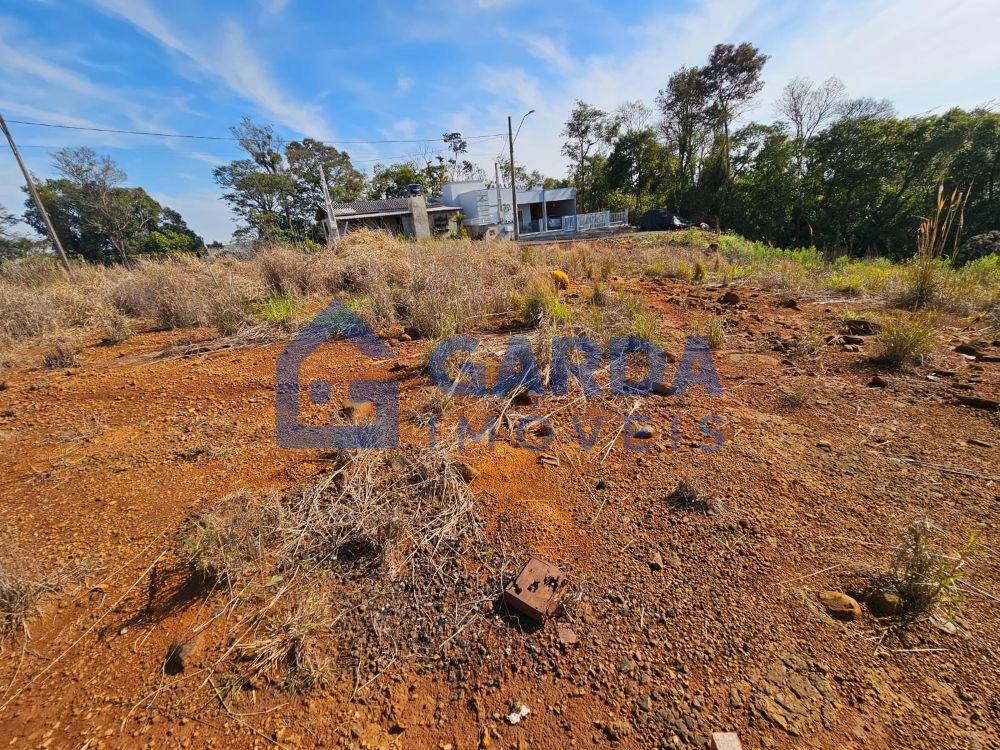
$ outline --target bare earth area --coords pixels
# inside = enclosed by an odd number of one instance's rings
[[[393,614],[393,599],[376,598],[360,571],[331,605],[337,644],[332,680],[308,690],[232,679],[229,660],[246,614],[192,576],[179,551],[186,520],[239,489],[293,491],[320,479],[337,459],[327,451],[278,449],[275,444],[275,360],[285,344],[157,357],[177,334],[154,331],[110,347],[90,342],[70,369],[52,370],[21,364],[0,372],[0,488],[4,533],[47,569],[76,571],[29,622],[30,640],[9,642],[0,656],[0,738],[11,748],[269,747],[435,748],[702,747],[712,731],[737,731],[746,748],[991,748],[1000,746],[1000,570],[994,534],[1000,523],[1000,425],[993,411],[959,399],[1000,400],[1000,346],[958,318],[940,321],[937,344],[919,365],[880,371],[865,354],[870,343],[844,344],[840,322],[847,310],[871,310],[875,302],[802,296],[795,300],[747,285],[628,280],[660,317],[666,350],[678,359],[693,318],[711,311],[727,319],[726,343],[712,354],[725,393],[712,397],[699,385],[684,394],[598,400],[548,394],[516,407],[520,414],[550,415],[555,437],[543,452],[519,446],[502,422],[494,445],[465,444],[480,525],[471,554],[456,567],[426,573],[441,599],[412,609],[414,634],[425,617],[440,637],[432,648],[416,648]],[[909,620],[875,616],[863,598],[872,575],[886,569],[903,533],[918,515],[930,518],[954,550],[976,534],[952,610]],[[401,444],[377,471],[398,472],[393,460],[428,444],[428,430],[417,416],[433,389],[425,368],[426,339],[396,336],[391,360],[365,360],[344,341],[327,342],[309,359],[301,382],[324,377],[335,386],[332,403],[308,417],[322,423],[343,403],[351,380],[395,379],[401,387]],[[568,577],[560,611],[536,628],[499,603],[503,588],[532,554],[558,565]],[[459,415],[478,426],[504,407],[503,401],[457,403],[438,423],[438,440],[453,441]],[[493,373],[516,323],[496,315],[478,333]],[[864,608],[858,619],[834,620],[817,594],[828,589],[853,594]],[[624,450],[621,413],[645,416],[654,431],[637,452]],[[200,635],[181,672],[163,668],[171,643],[190,632]],[[367,634],[391,628],[392,654],[361,654]],[[694,508],[677,501],[674,491],[681,479],[701,488],[708,500]],[[590,431],[601,413],[607,417],[590,451],[580,445],[573,416]],[[700,420],[713,415],[722,442],[699,427]],[[954,351],[971,340],[978,355]],[[512,722],[518,703],[531,712]]]

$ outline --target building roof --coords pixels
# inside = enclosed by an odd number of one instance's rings
[[[334,215],[338,218],[348,219],[355,218],[366,218],[378,216],[404,215],[411,213],[409,197],[371,200],[361,200],[343,203],[336,203],[332,206]],[[453,210],[460,211],[462,207],[445,205],[440,200],[428,199],[426,205],[428,212]]]
[[[332,207],[335,216],[350,216],[356,214],[395,214],[410,213],[409,198],[403,198],[396,198],[373,200],[360,200],[343,203],[334,203]]]

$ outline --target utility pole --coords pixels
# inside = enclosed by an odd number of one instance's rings
[[[72,273],[66,255],[34,184],[30,174],[23,161],[13,138],[1,113],[0,115],[0,125],[26,181],[27,186],[37,208],[45,223],[51,242],[58,253],[62,264],[67,274],[72,278]]]
[[[321,180],[321,186],[324,198],[325,208],[327,216],[327,220],[324,225],[328,249],[339,237],[339,229],[338,229],[331,199],[329,193],[325,172],[322,164],[319,165]]]
[[[514,141],[511,116],[508,116],[509,145],[510,163],[510,174],[512,198],[513,221],[514,227],[514,238],[516,242],[519,238],[519,231],[518,208],[516,193],[515,164],[514,149]]]
[[[499,170],[499,163],[495,160],[494,167],[495,165],[495,185],[497,196],[498,205],[497,207],[498,211],[497,218],[498,231],[499,231],[499,227],[502,222],[502,197]]]

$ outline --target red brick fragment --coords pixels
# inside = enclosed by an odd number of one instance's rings
[[[516,578],[505,590],[504,599],[508,605],[537,622],[541,622],[545,617],[553,613],[558,605],[562,584],[565,577],[562,571],[556,566],[533,556],[527,562]]]

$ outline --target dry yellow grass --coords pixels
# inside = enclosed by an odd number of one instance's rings
[[[228,336],[248,326],[275,323],[265,314],[279,298],[287,307],[317,309],[334,297],[346,300],[375,329],[405,326],[424,336],[436,337],[468,330],[488,315],[509,310],[514,292],[523,286],[531,269],[521,261],[512,243],[462,240],[403,242],[381,232],[362,230],[348,235],[332,250],[307,252],[284,246],[262,247],[248,259],[178,257],[161,260],[142,260],[131,267],[78,264],[70,282],[52,261],[35,259],[0,266],[0,349],[70,333],[94,333],[107,343],[121,342],[134,330],[211,326],[220,336]],[[280,328],[288,329],[293,321],[282,318]]]

